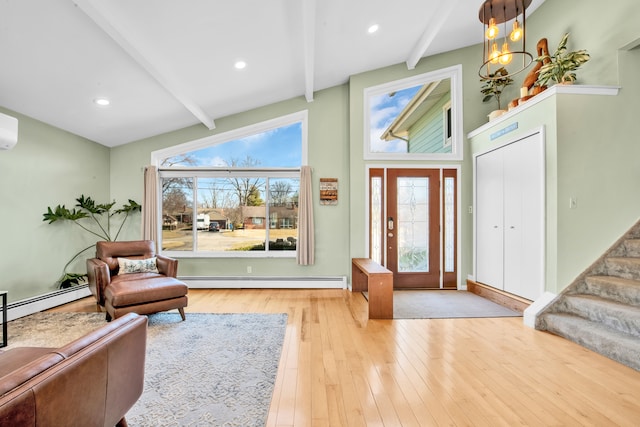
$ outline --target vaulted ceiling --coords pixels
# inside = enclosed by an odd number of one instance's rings
[[[350,75],[403,62],[411,70],[423,57],[479,43],[483,26],[477,18],[481,0],[166,0],[1,0],[0,5],[0,106],[10,109],[110,147],[197,124],[213,129],[217,118],[302,95],[311,102],[316,91],[347,82]],[[109,106],[96,105],[93,101],[103,97],[111,101]],[[544,0],[534,0],[527,12],[533,12]],[[233,67],[239,60],[247,64],[242,70]],[[369,35],[368,30],[375,23],[379,30]]]

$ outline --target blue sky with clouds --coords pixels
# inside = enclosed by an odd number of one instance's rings
[[[412,87],[389,93],[371,97],[369,105],[370,111],[370,152],[386,152],[407,153],[407,148],[406,142],[402,140],[384,141],[379,138],[420,89],[422,85]]]
[[[198,163],[194,166],[211,167],[228,167],[234,159],[242,163],[249,156],[253,159],[258,161],[257,167],[267,168],[278,167],[300,167],[302,163],[302,123],[295,123],[290,125],[236,140],[218,144],[189,153]]]

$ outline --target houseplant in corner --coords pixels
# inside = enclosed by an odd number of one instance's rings
[[[501,67],[493,73],[489,73],[488,77],[484,77],[479,81],[484,82],[481,88],[481,92],[484,96],[482,100],[485,103],[495,99],[497,102],[498,109],[491,112],[489,116],[489,121],[499,116],[505,112],[501,107],[500,97],[504,89],[513,83],[513,79],[508,76],[508,71],[503,67]]]
[[[90,197],[81,196],[75,200],[77,201],[76,207],[70,210],[63,205],[59,205],[54,208],[48,207],[47,212],[43,214],[43,221],[48,221],[49,224],[59,221],[71,221],[84,230],[102,240],[111,241],[116,241],[128,216],[132,213],[141,211],[141,205],[131,199],[119,209],[112,210],[116,202],[104,204],[98,204]],[[66,272],[69,265],[83,253],[91,248],[95,247],[95,243],[75,254],[65,265],[61,276],[57,282],[60,288],[66,288],[80,284],[80,281],[84,279],[87,273],[76,273]],[[112,238],[111,225],[111,220],[115,215],[120,216],[124,215],[114,236]]]
[[[540,86],[545,86],[551,80],[561,84],[572,84],[576,79],[576,70],[590,59],[590,55],[585,50],[571,51],[567,51],[566,45],[570,34],[566,33],[561,40],[554,54],[552,55],[544,54],[535,59],[544,65],[539,69],[537,83]],[[549,62],[544,63],[545,59]]]

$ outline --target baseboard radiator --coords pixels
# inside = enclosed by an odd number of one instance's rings
[[[248,276],[184,276],[178,278],[185,282],[189,288],[230,289],[250,288],[281,289],[347,289],[347,280],[346,276],[329,277],[270,277]]]
[[[11,303],[7,305],[7,317],[9,321],[74,301],[92,295],[87,284],[55,291],[18,301]]]
[[[178,277],[187,284],[189,288],[201,288],[222,289],[227,288],[238,289],[242,288],[289,289],[347,289],[347,276],[327,277],[228,277],[223,276],[219,277],[207,276],[208,277],[190,276],[189,277]],[[85,284],[40,295],[12,303],[7,305],[7,317],[9,321],[84,298],[91,295],[88,285]]]

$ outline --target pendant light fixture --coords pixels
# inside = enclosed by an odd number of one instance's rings
[[[532,0],[486,0],[481,6],[479,12],[479,18],[483,25],[485,40],[483,44],[483,62],[479,70],[479,76],[484,79],[491,79],[490,75],[501,67],[512,66],[508,70],[508,76],[512,76],[526,69],[533,61],[533,56],[526,51],[526,8],[531,4]],[[504,31],[502,44],[497,40],[500,33],[498,24],[504,23]],[[507,22],[513,20],[511,33],[507,33]],[[507,77],[500,75],[496,77]]]

